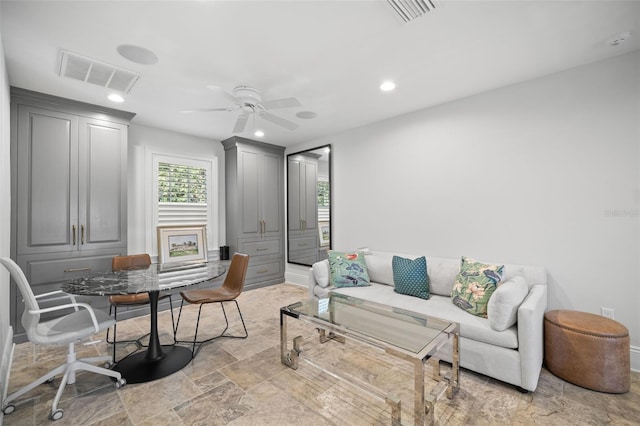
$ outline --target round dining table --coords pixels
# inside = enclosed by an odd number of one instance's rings
[[[160,292],[202,283],[212,280],[224,274],[227,270],[220,262],[211,261],[203,264],[191,265],[168,265],[152,264],[147,268],[98,273],[76,278],[63,284],[61,290],[67,293],[85,296],[104,296],[134,294],[148,292],[150,303],[150,333],[149,344],[146,351],[134,353],[117,362],[112,369],[120,372],[129,384],[153,381],[167,376],[185,367],[192,359],[191,349],[177,345],[160,345],[157,323],[158,301]]]

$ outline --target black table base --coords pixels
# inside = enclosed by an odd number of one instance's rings
[[[175,373],[185,367],[192,359],[192,351],[183,346],[162,345],[162,355],[155,359],[150,360],[146,351],[136,353],[126,357],[114,366],[113,370],[120,372],[128,384],[143,383],[159,379]]]

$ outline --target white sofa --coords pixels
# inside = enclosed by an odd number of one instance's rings
[[[488,319],[473,315],[454,305],[451,301],[451,291],[460,266],[460,259],[427,257],[427,271],[430,281],[430,296],[428,300],[396,293],[394,289],[392,263],[393,253],[372,251],[365,254],[365,258],[371,285],[362,287],[333,288],[328,285],[329,267],[328,260],[315,263],[309,271],[309,296],[314,297],[324,297],[331,291],[417,312],[447,320],[458,322],[460,326],[460,366],[517,386],[522,390],[534,391],[537,386],[543,360],[543,319],[547,304],[547,271],[543,267],[505,264],[502,282],[518,275],[525,277],[529,290],[523,301],[512,309],[516,324],[503,331],[495,331],[490,324],[491,310]],[[436,356],[451,363],[451,348],[449,342]],[[419,256],[397,254],[412,259]],[[493,264],[503,264],[498,262],[486,262]]]

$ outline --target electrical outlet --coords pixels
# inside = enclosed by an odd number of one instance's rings
[[[614,319],[614,310],[615,309],[602,307],[601,310],[601,314],[602,316],[607,318]]]

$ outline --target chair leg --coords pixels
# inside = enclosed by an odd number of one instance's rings
[[[176,336],[177,328],[174,321],[174,317],[172,300],[172,296],[170,294],[169,299],[170,307],[172,323],[172,328],[174,341],[173,343],[175,346],[176,340]]]
[[[241,312],[238,304],[237,300],[234,299],[233,301],[235,302],[241,321],[244,329],[245,335],[243,336],[227,336],[229,337],[244,338],[248,337],[248,332]]]
[[[176,338],[180,320],[181,316],[181,314],[184,302],[184,298],[181,302],[179,312],[178,318],[175,324],[174,331],[174,343],[176,343],[178,342]],[[172,313],[172,322],[173,320],[173,311]]]
[[[235,335],[225,334],[229,327],[229,323],[224,304],[224,302],[219,302],[222,309],[225,320],[225,327],[221,333],[216,336],[204,340],[198,341],[197,338],[202,308],[203,308],[204,304],[200,304],[194,337],[193,341],[187,341],[177,340],[176,336],[181,316],[182,308],[184,303],[183,299],[180,309],[174,335],[174,341],[177,343],[190,343],[192,346],[192,355],[194,359],[197,353],[204,344],[221,337],[236,338],[241,338],[243,339],[248,337],[248,332],[238,303],[236,300],[232,300],[236,305],[244,330],[244,335]],[[196,349],[196,344],[199,347]]]
[[[192,352],[192,358],[195,358],[196,354],[197,353],[195,349],[196,343],[200,343],[201,342],[197,342],[197,337],[201,312],[203,305],[204,304],[200,304],[198,316],[196,326],[193,343]],[[200,349],[201,345],[198,347],[198,351]]]
[[[117,343],[116,345],[117,340],[116,338],[117,318],[117,307],[113,305],[110,306],[110,312],[108,313],[111,313],[111,307],[115,308],[114,309],[114,318],[115,322],[113,328],[114,328],[113,345],[113,351],[112,362],[116,364],[116,349]],[[108,335],[109,329],[107,329],[107,342],[108,340]]]

